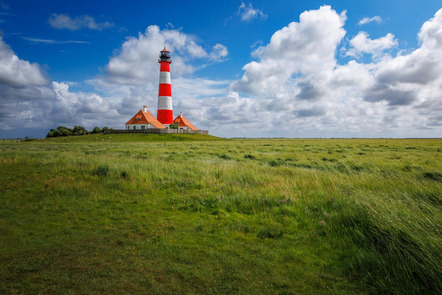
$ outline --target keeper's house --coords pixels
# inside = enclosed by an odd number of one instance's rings
[[[126,128],[124,129],[129,130],[135,130],[156,129],[166,129],[166,127],[162,124],[147,110],[147,106],[143,106],[143,109],[141,110],[125,124]]]
[[[178,129],[181,130],[192,130],[197,131],[198,129],[185,117],[184,116],[182,112],[181,111],[180,115],[175,118],[174,123],[176,123],[178,125]]]

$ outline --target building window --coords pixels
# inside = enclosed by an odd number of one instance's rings
[[[142,125],[141,128],[143,131],[145,129],[145,125]]]
[[[127,126],[128,131],[130,128],[130,126]]]
[[[133,129],[136,130],[136,126],[133,126]]]

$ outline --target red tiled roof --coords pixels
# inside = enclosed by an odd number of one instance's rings
[[[178,123],[178,126],[185,127],[187,127],[191,129],[192,130],[198,130],[188,119],[181,114],[175,118],[174,123]]]
[[[140,110],[136,115],[129,120],[126,124],[150,124],[159,129],[165,129],[166,127],[162,124],[148,111],[144,112],[143,110]]]

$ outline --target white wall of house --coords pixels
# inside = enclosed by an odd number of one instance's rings
[[[126,126],[125,130],[141,130],[145,129],[156,128],[151,124],[125,124]]]

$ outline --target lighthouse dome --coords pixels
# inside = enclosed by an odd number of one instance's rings
[[[160,60],[158,61],[165,61],[170,62],[170,53],[166,48],[165,46],[164,48],[160,53]]]

